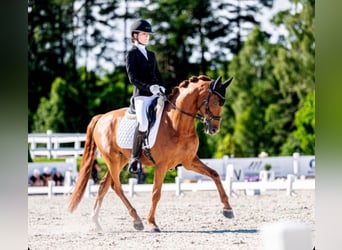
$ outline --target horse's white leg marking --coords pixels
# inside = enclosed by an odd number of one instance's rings
[[[102,202],[99,202],[96,206],[93,211],[92,218],[92,220],[95,224],[97,232],[98,231],[103,231],[103,230],[99,222],[98,217],[99,219],[99,214]]]

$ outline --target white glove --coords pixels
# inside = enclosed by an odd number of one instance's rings
[[[160,91],[164,94],[165,94],[165,87],[161,86],[159,86]]]
[[[157,95],[160,94],[160,86],[158,85],[151,85],[150,88],[150,90],[153,95]]]

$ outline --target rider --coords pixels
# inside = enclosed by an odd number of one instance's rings
[[[130,82],[134,85],[132,102],[134,103],[138,125],[135,131],[132,152],[129,167],[129,172],[133,173],[137,173],[141,170],[137,168],[139,163],[141,167],[140,160],[142,144],[148,128],[147,110],[153,99],[160,93],[165,93],[165,84],[160,73],[154,53],[146,49],[149,41],[149,37],[152,32],[151,24],[145,20],[141,19],[134,22],[131,26],[131,36],[133,44],[132,48],[126,53],[126,69]]]

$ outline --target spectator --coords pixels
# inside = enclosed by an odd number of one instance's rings
[[[44,181],[42,176],[41,175],[39,170],[38,169],[34,169],[33,172],[32,176],[30,177],[29,182],[30,186],[42,186],[44,185]]]
[[[61,172],[60,170],[56,169],[55,173],[53,177],[54,182],[55,180],[55,185],[58,186],[63,186],[64,184],[64,177]]]
[[[101,168],[96,159],[95,159],[93,164],[91,174],[91,178],[93,179],[94,183],[95,184],[99,184],[99,174],[101,170]]]
[[[52,177],[53,176],[54,176],[56,172],[57,168],[55,167],[54,166],[51,170]]]
[[[260,158],[264,158],[268,157],[268,153],[263,151],[257,156]]]
[[[51,173],[51,172],[48,167],[45,167],[43,171],[42,177],[44,182],[44,186],[47,186],[49,181],[53,179],[53,177]]]

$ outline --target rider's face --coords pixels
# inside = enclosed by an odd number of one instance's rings
[[[140,32],[137,34],[137,38],[138,42],[144,45],[147,45],[149,41],[150,34],[147,32]]]

